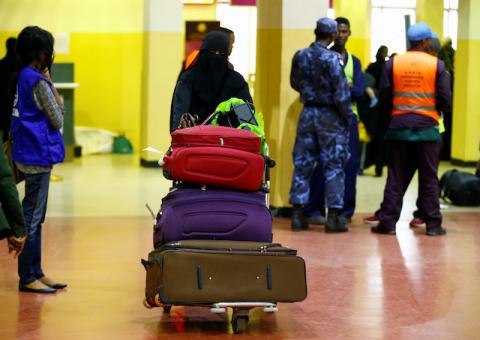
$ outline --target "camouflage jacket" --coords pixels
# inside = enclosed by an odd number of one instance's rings
[[[309,47],[298,51],[293,58],[290,78],[291,86],[300,93],[301,103],[323,106],[330,106],[336,108],[341,117],[348,117],[352,115],[350,90],[341,63],[341,56],[336,52],[329,50],[319,42],[314,42]]]

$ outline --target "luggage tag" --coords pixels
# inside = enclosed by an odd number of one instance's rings
[[[142,150],[145,151],[155,153],[163,155],[164,154],[160,151],[152,147],[147,147]],[[162,167],[164,163],[163,158],[163,156],[159,159],[158,163],[160,167]]]

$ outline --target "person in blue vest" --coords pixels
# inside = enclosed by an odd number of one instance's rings
[[[322,18],[317,21],[315,30],[316,40],[310,46],[299,51],[293,57],[290,77],[291,87],[300,93],[300,100],[304,106],[299,118],[293,154],[294,169],[289,197],[289,202],[293,205],[292,220],[291,226],[293,231],[308,229],[308,222],[303,214],[304,204],[308,202],[310,187],[309,183],[312,175],[315,161],[321,164],[321,170],[326,176],[323,185],[325,189],[325,204],[328,209],[328,213],[325,231],[333,233],[348,231],[345,219],[338,215],[344,203],[344,169],[349,157],[348,142],[348,127],[353,115],[350,98],[350,92],[346,77],[343,71],[339,53],[328,50],[327,46],[333,42],[337,32],[337,25],[334,20],[327,18]]]
[[[350,121],[349,132],[349,144],[350,156],[345,171],[345,184],[344,205],[340,215],[350,221],[354,213],[356,204],[356,182],[360,164],[360,148],[358,130],[358,116],[357,102],[362,96],[365,90],[362,66],[360,60],[352,54],[346,50],[346,44],[351,33],[349,20],[343,17],[339,17],[335,19],[338,27],[338,34],[331,50],[339,53],[343,62],[343,67],[349,86],[354,115]],[[324,202],[325,202],[324,187],[324,173],[320,164],[317,164],[310,183],[310,197],[304,211],[305,215],[309,217],[308,222],[314,224],[324,224],[326,220]]]
[[[44,274],[41,263],[41,229],[45,218],[51,170],[53,165],[64,160],[65,152],[64,144],[60,130],[63,125],[63,102],[53,85],[50,76],[50,70],[54,56],[54,40],[52,35],[47,31],[35,26],[30,26],[23,29],[18,36],[17,51],[20,59],[21,67],[18,77],[11,124],[12,144],[12,157],[20,171],[25,174],[25,196],[22,202],[23,211],[25,219],[27,239],[23,252],[19,255],[18,270],[20,279],[19,286],[20,291],[39,293],[54,293],[58,289],[66,288],[65,284],[55,282]]]

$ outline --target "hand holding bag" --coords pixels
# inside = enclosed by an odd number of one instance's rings
[[[6,141],[5,141],[3,145],[5,156],[6,154],[7,161],[12,171],[13,177],[16,184],[17,184],[21,182],[26,179],[25,178],[24,174],[18,169],[12,157],[12,144],[13,142],[11,137]]]

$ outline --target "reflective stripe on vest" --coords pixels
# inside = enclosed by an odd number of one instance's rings
[[[435,86],[437,70],[437,58],[422,52],[414,51],[410,51],[405,54],[394,58],[393,65],[393,81],[394,85],[393,92],[393,106],[392,115],[397,115],[411,113],[427,116],[437,121],[439,120],[439,115],[436,109],[436,105]]]
[[[348,84],[350,85],[354,83],[354,67],[353,58],[351,54],[347,52],[347,62],[344,68],[344,72],[347,79]],[[352,101],[352,110],[357,117],[358,121],[359,120],[359,116],[358,112],[357,103]]]

